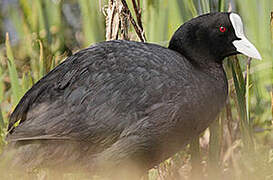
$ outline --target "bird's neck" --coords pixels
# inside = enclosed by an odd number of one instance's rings
[[[210,72],[217,71],[222,72],[223,68],[222,61],[223,63],[222,59],[211,54],[209,50],[208,50],[204,47],[199,47],[193,46],[189,48],[190,47],[183,47],[183,45],[177,46],[179,45],[174,44],[170,44],[168,48],[177,52],[184,56],[193,66],[205,72]]]
[[[193,64],[194,67],[199,69],[201,71],[212,74],[217,73],[215,72],[222,74],[224,70],[223,71],[223,66],[222,61],[219,61],[215,59],[215,58],[208,55],[204,55],[203,58],[195,58],[189,59],[190,63]]]

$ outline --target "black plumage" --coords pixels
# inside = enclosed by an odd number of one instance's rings
[[[144,171],[153,167],[180,150],[195,137],[207,128],[224,106],[228,93],[227,80],[222,65],[223,57],[239,53],[231,42],[238,39],[229,18],[230,13],[214,13],[204,15],[187,22],[179,28],[172,38],[168,49],[154,44],[120,40],[97,43],[69,57],[34,85],[23,97],[10,117],[7,140],[9,141],[9,146],[15,153],[14,158],[11,163],[13,167],[28,168],[42,168],[57,169],[61,172],[79,170],[94,173],[102,172],[107,166],[107,172],[125,171],[129,167],[135,170],[134,173],[141,175]],[[223,33],[219,31],[219,26],[225,26],[228,31]],[[14,124],[20,119],[20,124],[14,128]]]

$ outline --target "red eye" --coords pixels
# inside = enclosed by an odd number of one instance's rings
[[[226,30],[227,29],[223,26],[222,26],[218,29],[222,32],[225,32]]]

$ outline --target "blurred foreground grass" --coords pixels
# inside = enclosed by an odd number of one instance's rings
[[[251,65],[245,56],[231,57],[224,62],[230,84],[229,92],[230,96],[226,107],[216,121],[211,125],[209,129],[185,149],[163,163],[155,169],[151,170],[149,174],[150,179],[165,179],[173,177],[184,179],[194,178],[201,179],[205,177],[209,179],[259,179],[273,179],[273,165],[272,86],[273,74],[272,57],[273,53],[272,46],[273,23],[270,24],[270,13],[273,9],[273,1],[268,0],[147,0],[141,0],[142,19],[147,41],[167,46],[170,38],[176,29],[184,22],[199,14],[216,11],[226,11],[231,8],[242,16],[244,21],[246,34],[263,56],[263,61],[252,60]],[[1,0],[0,5],[0,102],[0,150],[5,143],[6,128],[8,123],[8,117],[24,93],[45,74],[72,53],[91,44],[105,39],[105,16],[108,0],[68,0],[64,1],[58,0],[49,0],[45,1],[39,0],[21,0],[15,1]],[[138,39],[131,25],[130,28],[130,38],[138,41]],[[133,15],[133,10],[131,0],[127,0]]]

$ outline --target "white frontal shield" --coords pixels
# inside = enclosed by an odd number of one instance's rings
[[[258,51],[252,43],[245,37],[243,29],[243,24],[241,19],[240,16],[234,13],[231,13],[230,15],[230,19],[233,27],[235,31],[235,35],[242,40],[236,40],[232,42],[234,46],[235,46],[237,51],[247,56],[257,59],[261,60],[262,59],[261,56]]]

